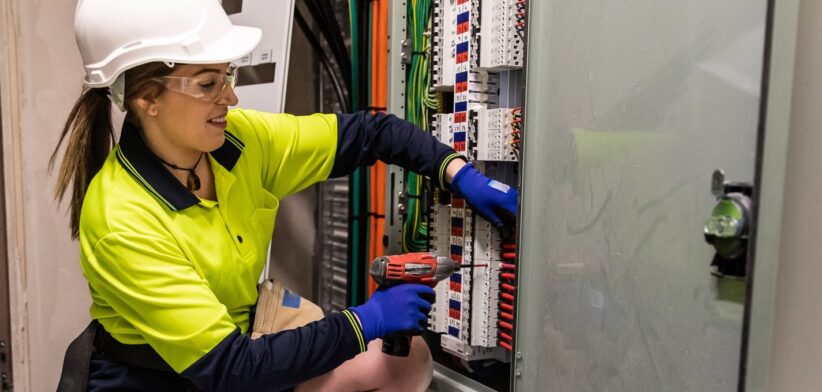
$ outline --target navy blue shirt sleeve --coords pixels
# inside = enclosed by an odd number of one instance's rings
[[[457,158],[464,159],[452,149],[416,126],[395,116],[382,113],[372,114],[363,111],[351,114],[338,114],[338,142],[335,160],[330,177],[340,177],[351,173],[358,166],[374,164],[378,160],[405,168],[434,179],[442,188],[446,188],[443,177],[445,168],[450,161]]]
[[[331,314],[323,319],[299,328],[263,336],[252,341],[248,335],[240,334],[239,329],[228,336],[213,349],[183,372],[182,376],[187,379],[199,389],[205,391],[278,391],[290,388],[300,383],[328,372],[366,349],[359,324],[348,311]]]

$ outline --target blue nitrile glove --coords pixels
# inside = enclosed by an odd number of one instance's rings
[[[402,284],[390,287],[378,289],[364,305],[350,308],[358,316],[367,342],[393,333],[402,332],[411,334],[423,332],[426,328],[428,315],[431,309],[435,294],[433,288],[419,284]]]
[[[518,194],[516,189],[507,185],[487,177],[474,168],[473,163],[468,163],[459,170],[453,178],[450,184],[455,194],[460,197],[465,198],[469,205],[478,213],[491,222],[494,226],[499,228],[503,225],[503,221],[499,214],[501,212],[516,216],[517,212]]]

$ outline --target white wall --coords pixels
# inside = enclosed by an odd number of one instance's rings
[[[16,391],[48,391],[56,388],[66,347],[88,322],[89,293],[79,267],[79,248],[69,234],[66,203],[61,207],[52,197],[56,177],[48,172],[48,161],[68,113],[81,90],[83,74],[82,63],[74,40],[73,23],[76,0],[0,0],[0,96],[2,100],[2,140],[5,158],[5,175],[12,312],[14,385]],[[316,188],[307,191],[284,201],[279,219],[274,253],[279,264],[273,267],[272,273],[306,297],[313,295],[313,266],[316,200]],[[302,95],[311,97],[309,102],[295,102],[289,107],[290,112],[309,113],[317,97],[304,91]],[[299,87],[290,98],[299,93]]]
[[[66,346],[88,321],[89,293],[79,268],[78,246],[70,237],[65,208],[59,208],[53,197],[54,177],[47,170],[48,160],[57,140],[64,120],[81,89],[82,66],[73,36],[73,17],[76,0],[3,0],[0,4],[0,89],[2,93],[3,146],[5,155],[5,177],[9,240],[9,258],[11,279],[14,380],[17,391],[43,391],[55,389]]]
[[[822,380],[819,363],[822,358],[822,251],[822,207],[819,202],[822,191],[822,100],[822,47],[818,38],[822,35],[822,2],[811,0],[801,1],[795,68],[783,214],[778,279],[774,319],[769,384],[770,391],[800,391],[819,390]]]

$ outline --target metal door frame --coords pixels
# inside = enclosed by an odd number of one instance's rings
[[[782,213],[793,85],[794,66],[799,12],[799,0],[768,0],[763,75],[762,79],[754,194],[754,225],[750,236],[756,239],[749,244],[749,257],[746,303],[744,316],[739,375],[739,391],[762,391],[767,389],[779,255],[781,240]]]
[[[8,262],[6,221],[5,194],[3,160],[2,138],[0,138],[0,282],[5,283],[0,286],[0,390],[4,391],[11,390],[13,383],[11,337],[11,314],[9,268]],[[0,135],[2,135],[3,127],[0,120]],[[0,101],[0,113],[2,113],[2,104]]]

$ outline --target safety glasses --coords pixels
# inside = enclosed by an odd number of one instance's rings
[[[226,86],[235,87],[237,76],[237,66],[231,63],[223,75],[213,72],[193,77],[166,76],[150,79],[162,84],[166,89],[187,95],[200,100],[211,103],[218,101],[222,96]]]

